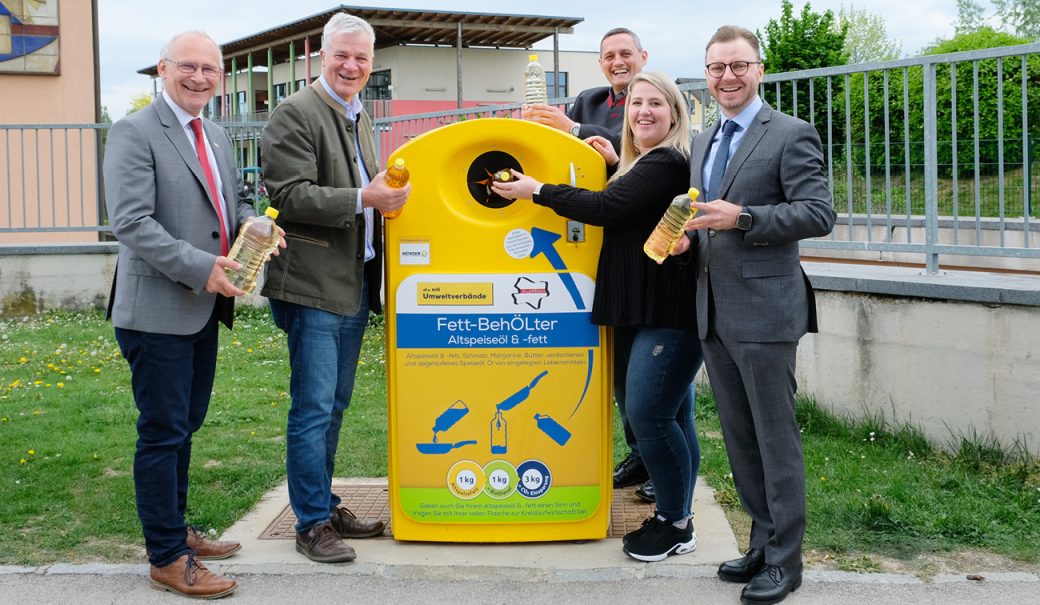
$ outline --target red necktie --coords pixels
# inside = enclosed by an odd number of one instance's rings
[[[216,188],[215,179],[211,169],[202,129],[202,123],[200,118],[196,118],[188,122],[194,134],[197,153],[207,182],[212,201],[217,213],[220,225],[221,255],[226,256],[229,250],[228,239],[224,226],[224,214],[222,209],[221,199]]]

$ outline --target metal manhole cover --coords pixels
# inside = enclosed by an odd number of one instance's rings
[[[383,486],[344,485],[333,487],[333,492],[337,494],[354,514],[360,518],[377,518],[390,527],[390,511],[388,503],[388,488]],[[620,538],[625,534],[640,527],[644,519],[652,515],[654,511],[654,505],[642,502],[634,496],[634,487],[613,490],[611,517],[608,529],[608,538]],[[265,540],[285,539],[294,540],[296,518],[290,506],[286,506],[282,511],[262,532],[258,539]],[[389,537],[392,533],[388,531],[385,537]]]

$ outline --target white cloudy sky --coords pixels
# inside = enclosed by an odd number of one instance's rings
[[[631,2],[610,2],[583,0],[508,0],[484,3],[461,0],[373,0],[344,3],[355,6],[581,17],[585,20],[574,28],[574,34],[560,36],[560,50],[596,50],[601,34],[612,27],[625,26],[639,34],[650,56],[648,67],[676,77],[703,77],[703,47],[718,25],[733,23],[761,31],[769,20],[779,18],[781,0],[745,0],[741,2],[700,2],[693,0],[646,0]],[[188,29],[204,29],[220,44],[330,9],[339,3],[327,0],[179,0],[172,2],[143,2],[139,0],[99,0],[101,98],[113,119],[121,117],[129,106],[131,96],[151,91],[150,79],[135,72],[157,62],[159,49],[174,33]],[[837,14],[842,5],[863,8],[884,18],[889,39],[899,42],[904,56],[911,56],[935,39],[952,37],[957,0],[814,0],[809,3],[814,11],[832,10]],[[793,0],[796,14],[800,12],[805,0]],[[992,13],[986,0],[979,2]]]

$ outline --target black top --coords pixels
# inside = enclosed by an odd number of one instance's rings
[[[695,265],[687,255],[669,258],[660,266],[643,252],[643,245],[674,197],[689,190],[689,167],[687,158],[675,148],[656,148],[646,154],[627,172],[602,191],[591,191],[564,185],[543,185],[533,202],[553,209],[560,216],[604,227],[604,239],[599,259],[597,282],[591,320],[598,325],[696,328],[694,300],[695,292]]]

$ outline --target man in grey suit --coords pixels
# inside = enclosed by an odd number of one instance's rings
[[[826,179],[820,137],[811,125],[766,106],[757,91],[764,75],[758,40],[752,32],[736,26],[721,26],[709,41],[706,52],[707,88],[723,110],[721,124],[694,137],[691,152],[691,185],[707,192],[704,203],[695,203],[698,214],[685,225],[690,237],[696,240],[698,273],[696,312],[707,372],[713,389],[737,492],[752,521],[749,550],[743,558],[723,563],[717,573],[722,580],[747,583],[740,596],[745,604],[777,603],[801,585],[801,549],[805,526],[805,480],[801,438],[794,412],[796,348],[803,333],[817,331],[814,293],[799,261],[798,240],[829,234],[836,218]],[[675,252],[682,253],[690,246],[685,236]]]
[[[241,178],[235,167],[232,142],[222,128],[198,116],[218,87],[223,63],[219,48],[205,33],[193,31],[175,35],[162,51],[158,67],[164,90],[151,105],[115,123],[107,141],[104,168],[106,202],[113,233],[118,241],[118,262],[110,307],[116,338],[132,372],[132,389],[139,412],[134,472],[137,508],[151,565],[150,576],[153,587],[192,597],[215,598],[233,593],[237,581],[210,572],[198,559],[223,559],[241,548],[237,542],[212,542],[185,523],[192,436],[203,424],[213,386],[218,344],[217,321],[232,327],[234,297],[245,293],[228,282],[224,268],[238,268],[226,255],[240,224],[256,214],[242,191]]]

